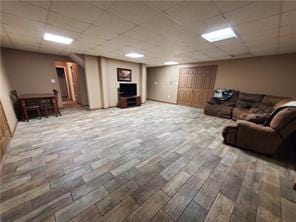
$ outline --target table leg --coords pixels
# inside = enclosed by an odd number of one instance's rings
[[[59,99],[55,98],[57,110],[58,114],[61,116],[60,108],[59,108],[58,104],[58,100]]]
[[[25,121],[29,121],[28,113],[26,108],[26,104],[25,101],[22,100],[21,102],[23,114],[23,120]]]
[[[52,98],[51,100],[55,114],[56,114],[56,117],[58,117],[58,111],[57,106],[57,102],[55,98]]]

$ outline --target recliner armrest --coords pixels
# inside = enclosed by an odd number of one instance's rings
[[[282,139],[275,130],[270,127],[268,127],[250,122],[242,120],[238,121],[237,122],[238,129],[237,131],[236,140],[236,144],[237,146],[246,148],[257,152],[264,153],[270,155],[274,154],[282,142]]]

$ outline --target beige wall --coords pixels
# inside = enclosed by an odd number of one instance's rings
[[[88,105],[88,99],[87,94],[86,81],[85,72],[84,68],[79,65],[78,66],[78,72],[80,84],[79,83],[80,89],[80,101],[81,105],[86,106]]]
[[[32,93],[47,93],[52,92],[53,89],[60,89],[59,85],[56,71],[55,66],[55,61],[72,61],[67,57],[40,53],[36,53],[24,51],[3,48],[2,51],[3,60],[9,80],[12,89],[16,89],[19,94]],[[62,106],[61,95],[59,95],[59,106]],[[51,83],[51,79],[55,79],[55,83]]]
[[[140,79],[140,64],[125,61],[117,60],[106,58],[106,67],[107,77],[108,97],[109,107],[117,106],[118,96],[118,91],[119,83],[121,83],[117,81],[117,68],[122,68],[131,69],[132,71],[132,83],[136,83],[137,85],[137,92],[139,96],[141,94],[140,89],[140,84],[141,86]]]
[[[117,68],[124,68],[132,70],[132,83],[137,83],[137,89],[138,95],[141,95],[141,85],[140,76],[142,75],[141,68],[141,64],[113,59],[102,57],[98,57],[85,55],[84,58],[87,87],[89,106],[90,109],[105,108],[117,106],[118,98],[118,91],[119,83],[121,83],[117,81]]]
[[[177,102],[177,93],[178,87],[179,69],[184,67],[208,65],[217,65],[218,67],[215,88],[231,88],[246,92],[268,94],[296,98],[296,89],[295,85],[296,79],[296,54],[286,54],[284,55],[268,56],[228,60],[203,63],[199,63],[171,66],[148,68],[147,72],[148,84],[148,98],[161,101],[175,103]]]
[[[0,99],[2,103],[3,108],[7,119],[10,130],[12,133],[15,129],[15,128],[17,121],[15,113],[11,102],[10,95],[11,88],[8,79],[7,75],[6,66],[3,64],[2,57],[1,55],[0,66],[1,64],[0,71]]]
[[[86,55],[84,56],[85,68],[86,84],[88,99],[89,107],[90,109],[94,109],[103,108],[102,98],[101,87],[101,81],[99,73],[99,69],[98,58],[99,57]]]
[[[141,64],[140,67],[140,80],[141,84],[140,85],[141,99],[142,101],[140,102],[144,103],[146,102],[147,92],[147,69],[146,64]]]

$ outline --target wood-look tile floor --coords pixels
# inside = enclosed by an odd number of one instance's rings
[[[296,220],[296,193],[292,188],[295,170],[279,165],[268,159],[222,144],[221,130],[230,120],[206,116],[199,109],[153,102],[148,102],[141,107],[126,109],[113,108],[105,110],[89,111],[81,109],[73,109],[63,110],[63,116],[58,118],[54,117],[32,120],[28,123],[20,122],[2,163],[1,180],[1,221],[55,221],[59,222],[74,221],[187,221],[282,221],[287,222]]]

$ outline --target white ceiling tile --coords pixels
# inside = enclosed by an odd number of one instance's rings
[[[69,17],[63,15],[58,13],[53,12],[49,12],[48,20],[48,24],[54,26],[70,31],[81,32],[85,31],[89,26],[89,24],[84,22],[79,21]]]
[[[113,2],[112,6],[106,10],[112,13],[112,14],[125,19],[136,24],[139,24],[156,16],[159,12],[144,2],[122,2],[118,1],[120,2]]]
[[[124,35],[129,36],[131,38],[133,38],[146,41],[149,42],[159,42],[163,40],[164,42],[163,36],[157,33],[153,32],[147,32],[147,29],[146,29],[141,26],[137,26],[124,33]]]
[[[214,3],[209,1],[209,2],[203,1],[205,2],[180,2],[176,4],[173,8],[168,9],[165,13],[177,20],[180,24],[187,24],[194,21],[198,21],[202,20],[219,15],[219,12]]]
[[[40,48],[43,49],[54,50],[54,49],[58,51],[60,51],[67,48],[67,45],[56,43],[48,41],[42,40],[41,43]]]
[[[296,34],[289,34],[291,35],[280,36],[279,41],[280,46],[289,46],[296,45]]]
[[[1,1],[1,12],[5,12],[10,14],[22,17],[33,20],[33,21],[46,22],[47,10],[44,9],[39,7],[34,6],[28,3],[23,2],[11,1]]]
[[[32,5],[46,9],[48,9],[50,5],[50,2],[45,0],[41,0],[37,1],[38,0],[33,1],[25,0],[23,1]]]
[[[252,34],[257,32],[261,32],[265,30],[278,28],[279,26],[279,15],[274,15],[276,16],[273,16],[261,19],[254,21],[244,23],[240,23],[242,24],[232,26],[232,27],[236,34],[240,35],[245,34]]]
[[[247,53],[249,52],[248,48],[238,39],[230,39],[228,40],[222,41],[215,44],[217,46],[225,52],[230,55],[235,55]]]
[[[252,4],[254,2],[244,1],[227,1],[215,0],[215,2],[221,12],[225,13],[228,12],[235,10],[248,5]]]
[[[89,2],[92,3],[90,4],[100,9],[106,10],[112,6],[113,2],[114,1],[93,1]]]
[[[170,8],[174,7],[177,3],[176,1],[151,1],[147,2],[147,4],[161,12],[163,12],[169,9]]]
[[[282,26],[280,29],[280,36],[292,35],[293,33],[295,36],[296,32],[296,25],[289,25],[287,26]]]
[[[204,50],[200,50],[200,52],[210,57],[220,57],[226,55],[226,53],[222,50],[217,47],[211,47],[213,48],[209,48]]]
[[[42,38],[42,33],[40,32],[28,30],[24,29],[20,29],[17,27],[7,25],[3,25],[3,26],[8,34],[12,36],[18,36],[18,38],[31,39],[32,39],[32,41],[37,38],[39,39]]]
[[[296,10],[294,11],[290,11],[283,14],[282,15],[281,24],[282,26],[291,25],[296,25]]]
[[[277,39],[268,39],[270,40],[266,40],[249,43],[246,43],[248,47],[251,52],[260,51],[272,50],[277,49],[277,43],[278,43]]]
[[[117,17],[117,16],[110,13],[106,12],[97,20],[95,21],[95,25],[101,28],[102,32],[104,32],[106,30],[108,32],[122,33],[127,31],[135,26],[135,24],[127,21],[124,19]]]
[[[275,2],[260,1],[238,9],[228,13],[223,14],[229,22],[234,25],[240,24],[245,22],[252,21],[256,20],[275,15],[280,13],[280,2],[273,1]]]
[[[21,17],[10,14],[5,13],[1,13],[1,22],[6,25],[20,29],[18,30],[24,29],[28,31],[37,32],[43,32],[45,27],[45,24],[41,22],[38,22]]]
[[[84,40],[91,39],[91,41],[97,39],[98,43],[99,43],[104,40],[109,40],[113,38],[118,35],[118,33],[113,31],[107,30],[109,29],[102,28],[95,26],[91,26],[79,37],[86,39]]]
[[[289,11],[296,10],[296,1],[286,0],[284,0],[282,4],[282,11],[284,12]]]
[[[268,39],[273,38],[277,38],[278,33],[278,29],[270,29],[272,30],[268,30],[254,33],[240,35],[240,38],[245,42],[252,42],[260,40]]]
[[[200,21],[195,21],[185,25],[185,27],[191,30],[200,35],[204,33],[210,32],[229,27],[229,25],[225,19],[220,15]]]
[[[161,33],[162,34],[168,35],[172,32],[176,32],[177,30],[181,30],[181,26],[167,16],[163,15],[158,15],[152,19],[142,24],[142,28],[143,26],[149,32]]]
[[[277,48],[268,48],[266,49],[257,49],[251,50],[253,55],[255,56],[259,56],[268,55],[277,54]]]
[[[54,11],[67,16],[83,22],[92,23],[100,18],[100,17],[105,11],[96,7],[95,7],[87,2],[60,2],[56,1],[58,2],[52,2],[51,5],[50,10]]]

